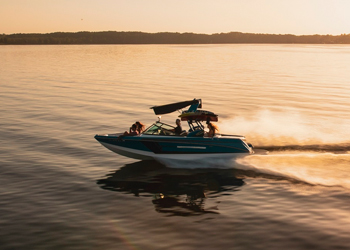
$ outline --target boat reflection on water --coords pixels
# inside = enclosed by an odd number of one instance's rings
[[[244,184],[243,178],[236,178],[236,170],[232,169],[179,169],[169,168],[156,161],[141,161],[130,164],[127,164],[114,173],[108,175],[103,179],[97,181],[101,188],[113,191],[134,194],[135,196],[152,197],[152,202],[157,212],[178,216],[193,216],[210,213],[218,213],[220,201],[217,199],[212,199],[211,202],[207,202],[209,198],[216,198],[222,195],[229,195],[236,191]],[[205,208],[206,202],[212,204]]]

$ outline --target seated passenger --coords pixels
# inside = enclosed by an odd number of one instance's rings
[[[218,127],[214,124],[213,124],[209,121],[207,121],[207,125],[209,130],[209,132],[205,134],[207,135],[205,136],[212,137],[216,134],[216,130],[218,133],[219,131]]]
[[[145,129],[145,125],[138,121],[136,121],[135,125],[136,123],[136,131],[139,133],[137,134],[141,134]]]
[[[134,124],[130,127],[129,132],[125,131],[124,135],[130,135],[132,136],[140,134],[138,133],[136,124]]]
[[[180,135],[184,132],[186,132],[182,130],[181,121],[180,119],[176,119],[176,124],[177,126],[174,130],[174,131],[176,135]]]

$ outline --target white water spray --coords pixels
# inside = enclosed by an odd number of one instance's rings
[[[330,143],[341,143],[350,142],[350,120],[338,120],[332,119],[332,121],[313,118],[312,119],[295,111],[289,109],[284,112],[275,112],[268,110],[259,111],[253,118],[237,117],[225,120],[219,123],[220,131],[224,134],[241,134],[246,136],[247,140],[255,146],[304,145]]]

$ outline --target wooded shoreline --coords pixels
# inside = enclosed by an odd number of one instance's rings
[[[237,43],[280,44],[350,44],[350,34],[332,35],[303,35],[281,34],[267,34],[245,33],[237,32],[206,34],[164,32],[156,33],[134,32],[103,31],[101,32],[60,32],[40,34],[39,33],[17,34],[4,34],[0,35],[0,45],[29,45],[52,44],[233,44]]]

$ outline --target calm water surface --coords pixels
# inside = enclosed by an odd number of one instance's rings
[[[0,98],[1,108],[0,131],[0,249],[350,249],[350,46],[340,45],[202,45],[72,46],[0,46]],[[222,133],[243,134],[255,147],[269,150],[271,154],[264,156],[256,155],[237,160],[182,163],[172,162],[164,165],[151,161],[139,161],[122,157],[103,148],[93,137],[97,133],[123,132],[138,119],[148,125],[158,119],[148,107],[202,97],[203,108],[219,114],[219,126]],[[173,124],[178,114],[163,115],[162,121]]]

